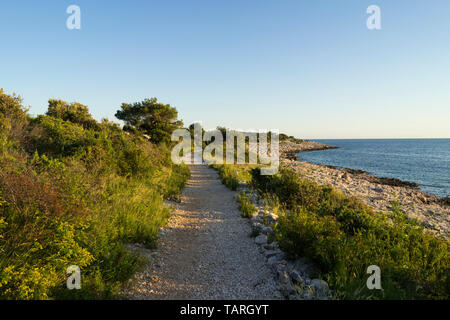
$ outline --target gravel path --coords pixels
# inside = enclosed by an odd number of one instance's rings
[[[214,170],[202,165],[191,166],[192,176],[181,196],[181,203],[176,204],[176,209],[162,235],[156,252],[152,255],[151,263],[145,271],[136,275],[133,287],[128,289],[127,295],[133,299],[280,299],[275,279],[253,239],[249,236],[251,232],[250,224],[241,217],[235,198],[236,192],[231,191],[221,184],[218,175]]]

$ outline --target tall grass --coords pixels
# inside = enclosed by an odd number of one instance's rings
[[[126,250],[125,245],[129,243],[140,243],[150,247],[155,245],[160,227],[164,225],[171,213],[163,202],[163,198],[173,198],[180,192],[190,174],[187,166],[172,165],[168,146],[151,144],[141,136],[126,133],[117,125],[108,121],[96,122],[84,109],[81,120],[73,116],[68,120],[48,115],[31,118],[23,107],[19,97],[7,95],[0,91],[0,299],[63,299],[112,298],[119,293],[120,286],[128,280],[142,264],[142,258]],[[81,290],[69,290],[65,287],[66,267],[77,264],[81,269]]]
[[[243,192],[239,193],[238,198],[239,208],[242,213],[242,217],[247,218],[249,218],[253,216],[253,215],[257,210],[255,206],[251,201],[247,194]]]
[[[450,276],[449,244],[448,240],[437,236],[425,230],[417,221],[409,219],[407,215],[395,209],[390,213],[378,213],[357,199],[346,196],[330,187],[320,185],[298,176],[290,170],[282,169],[278,174],[271,176],[262,176],[259,168],[243,168],[248,173],[239,173],[240,177],[250,174],[249,181],[251,185],[277,205],[279,219],[275,227],[275,238],[286,253],[293,259],[304,255],[312,260],[321,271],[321,276],[328,281],[336,297],[342,299],[448,299],[450,295]],[[366,285],[368,276],[367,269],[371,264],[381,267],[382,290],[369,290]],[[231,166],[217,171],[228,179],[237,179],[236,169]]]
[[[214,164],[210,166],[218,171],[222,183],[230,189],[234,191],[238,188],[240,181],[246,182],[246,183],[250,182],[251,178],[249,169],[254,168],[256,165],[232,165],[228,164],[220,165]]]
[[[306,256],[314,261],[341,298],[426,299],[448,299],[450,292],[448,275],[450,270],[448,241],[425,231],[418,222],[407,218],[405,214],[395,210],[389,215],[376,212],[358,200],[347,196],[327,186],[321,186],[297,176],[291,171],[283,170],[275,176],[261,176],[259,170],[255,169],[252,173],[252,183],[262,191],[277,196],[285,208],[284,214],[280,216],[276,229],[276,238],[284,250],[293,257]],[[368,290],[366,286],[367,269],[371,264],[381,267],[384,290]]]

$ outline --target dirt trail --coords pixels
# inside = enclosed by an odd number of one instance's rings
[[[265,263],[265,259],[250,236],[251,227],[241,216],[235,200],[236,193],[227,189],[220,181],[216,172],[205,165],[191,166],[192,176],[181,196],[181,203],[176,205],[176,209],[162,235],[156,252],[151,259],[151,263],[145,271],[136,275],[134,287],[129,290],[129,298],[140,299],[279,299],[276,282],[271,272]]]

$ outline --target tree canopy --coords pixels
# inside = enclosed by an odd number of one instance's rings
[[[66,101],[53,99],[49,99],[49,106],[46,115],[75,123],[82,125],[85,128],[95,128],[97,124],[90,113],[88,107],[78,102],[68,103]]]
[[[0,115],[7,117],[11,117],[16,118],[21,117],[25,117],[27,110],[27,109],[22,106],[22,98],[19,96],[14,94],[12,95],[5,94],[2,88],[0,88]]]
[[[137,102],[132,104],[124,103],[121,105],[121,109],[116,112],[115,116],[119,119],[125,122],[124,130],[128,130],[132,131],[137,130],[147,134],[152,142],[157,143],[170,141],[170,137],[172,132],[183,125],[182,121],[178,119],[178,112],[175,107],[172,107],[168,104],[159,103],[156,97],[150,99],[146,99],[141,102]]]

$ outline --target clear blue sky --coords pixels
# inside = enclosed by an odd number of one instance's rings
[[[116,121],[114,114],[122,102],[136,102],[148,97],[155,97],[176,107],[185,124],[200,120],[207,129],[219,125],[244,129],[275,129],[304,138],[365,138],[450,137],[450,0],[314,0],[276,1],[256,0],[108,1],[93,0],[17,1],[3,1],[0,5],[0,85],[9,93],[18,92],[35,115],[45,112],[50,97],[87,104],[95,118],[107,117]],[[382,30],[372,32],[366,28],[366,8],[373,4],[381,6]],[[71,3],[81,7],[81,30],[67,30],[66,25],[66,9]]]

